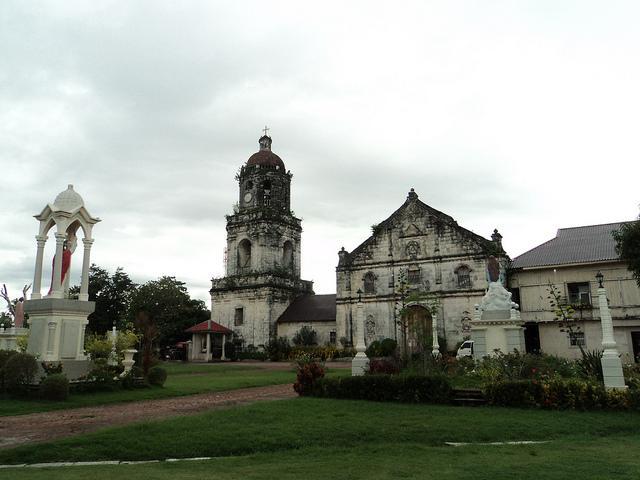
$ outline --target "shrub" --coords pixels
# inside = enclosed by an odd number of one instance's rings
[[[367,356],[371,358],[374,357],[385,357],[394,356],[396,352],[397,347],[397,343],[394,339],[386,338],[381,341],[376,340],[370,343],[366,351]]]
[[[55,401],[63,401],[67,399],[69,394],[69,382],[66,376],[61,373],[55,373],[49,375],[43,379],[40,385],[40,396],[46,400]]]
[[[321,363],[317,362],[308,354],[302,354],[296,362],[297,372],[297,378],[294,384],[294,390],[301,396],[306,396],[311,394],[314,382],[325,376],[325,371],[323,366]]]
[[[0,392],[5,392],[5,377],[4,368],[7,362],[11,357],[17,353],[15,350],[0,350]]]
[[[122,371],[122,368],[109,365],[107,359],[99,358],[94,361],[91,369],[87,375],[79,378],[79,382],[76,387],[78,391],[94,392],[95,391],[111,391],[115,390],[120,386],[118,374]]]
[[[236,346],[233,342],[225,342],[224,346],[225,354],[226,359],[233,361],[237,361],[238,359],[238,355],[237,351]]]
[[[108,360],[112,351],[113,345],[112,341],[103,335],[92,335],[86,338],[85,347],[86,352],[92,361],[96,361],[102,359]]]
[[[339,351],[336,346],[332,345],[324,345],[326,346],[296,347],[292,348],[289,354],[289,359],[295,360],[302,355],[309,355],[314,358],[324,361],[328,360],[332,360],[338,356]]]
[[[308,326],[304,326],[292,337],[292,343],[297,346],[312,346],[317,345],[317,334],[313,328]]]
[[[582,357],[576,362],[578,366],[579,372],[582,377],[587,380],[596,380],[603,383],[603,376],[601,360],[603,351],[594,350],[592,351],[586,351],[582,352]]]
[[[452,395],[451,385],[446,377],[440,376],[402,376],[380,375],[368,375],[363,376],[336,378],[322,378],[313,383],[312,396],[343,399],[354,399],[380,401],[394,401],[414,403],[449,403]]]
[[[38,364],[34,356],[27,353],[16,352],[7,359],[3,369],[5,386],[8,393],[18,395],[25,394],[29,385],[33,383],[38,371]]]
[[[270,360],[275,361],[288,360],[291,351],[291,347],[287,338],[288,337],[277,337],[272,339],[265,345],[265,349]]]
[[[375,358],[369,361],[369,374],[399,374],[400,368],[397,361],[388,359],[375,359]]]
[[[163,386],[166,380],[167,376],[167,371],[163,368],[159,366],[155,366],[151,368],[150,367],[147,377],[148,382],[152,385]]]

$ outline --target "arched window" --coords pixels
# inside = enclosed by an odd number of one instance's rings
[[[238,244],[237,257],[237,265],[239,273],[249,271],[251,268],[251,243],[248,239],[244,239]]]
[[[293,245],[291,241],[285,241],[283,248],[283,266],[287,269],[293,269],[294,259]]]
[[[364,285],[364,293],[367,294],[374,294],[375,292],[375,282],[376,278],[373,272],[369,272],[364,275],[363,279]]]
[[[456,276],[457,280],[457,284],[458,288],[471,288],[470,268],[465,265],[460,265],[455,271]]]

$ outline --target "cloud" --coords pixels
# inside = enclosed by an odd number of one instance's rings
[[[140,282],[170,273],[187,282],[192,294],[206,300],[209,278],[221,274],[225,242],[224,215],[230,213],[238,195],[234,173],[256,149],[261,127],[268,123],[274,140],[273,147],[293,173],[292,208],[303,219],[303,274],[316,280],[316,291],[333,292],[338,248],[352,249],[369,235],[370,225],[390,216],[413,186],[423,201],[455,218],[460,224],[486,237],[497,226],[513,256],[553,236],[557,227],[632,219],[637,215],[637,144],[640,70],[636,58],[635,4],[602,6],[589,2],[497,2],[492,4],[412,2],[329,2],[318,8],[296,2],[172,2],[73,1],[5,2],[0,5],[0,164],[2,168],[0,278],[17,288],[31,277],[36,226],[33,216],[71,182],[84,198],[91,213],[104,219],[95,229],[94,261],[112,270],[120,265]]]

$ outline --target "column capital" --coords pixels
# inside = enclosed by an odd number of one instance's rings
[[[86,248],[90,247],[94,242],[94,239],[87,238],[83,238],[82,241],[85,247]]]
[[[35,237],[38,243],[38,244],[43,243],[44,243],[48,240],[48,236],[44,235],[36,235]]]
[[[66,234],[55,232],[56,243],[62,243],[66,240],[67,236]]]

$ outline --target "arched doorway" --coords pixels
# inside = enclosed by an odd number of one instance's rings
[[[433,321],[432,316],[428,309],[420,305],[412,305],[407,308],[402,322],[405,329],[406,342],[405,346],[408,354],[415,353],[419,353],[431,351],[432,341],[432,331]]]

